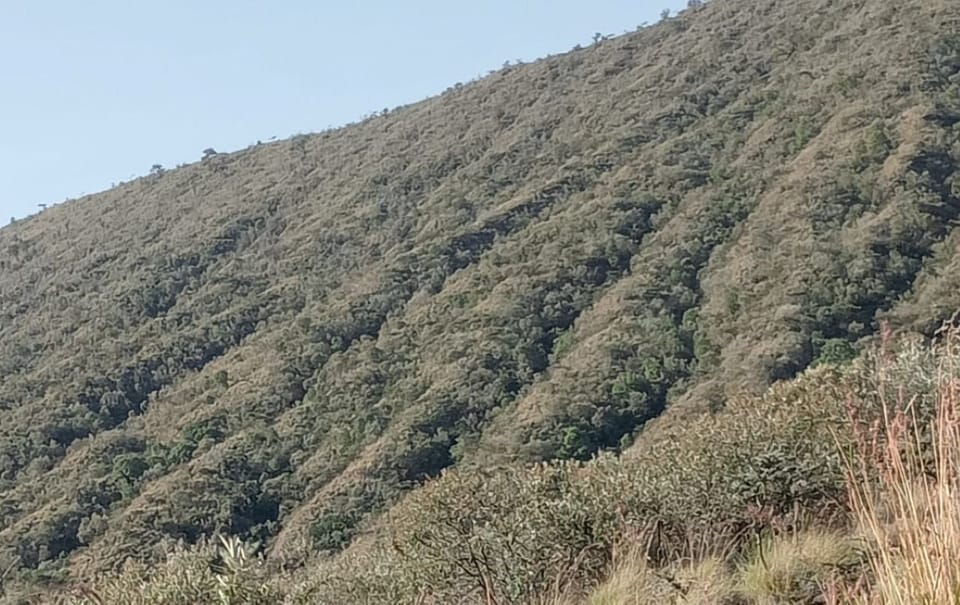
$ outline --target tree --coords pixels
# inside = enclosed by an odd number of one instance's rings
[[[142,476],[150,469],[150,465],[147,461],[144,455],[136,453],[128,453],[119,455],[114,458],[111,475],[114,485],[124,497],[129,497],[135,494],[141,481]]]

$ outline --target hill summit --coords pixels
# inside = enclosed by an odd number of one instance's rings
[[[0,567],[21,583],[55,583],[116,569],[130,557],[149,560],[169,538],[195,542],[219,533],[262,542],[271,561],[287,566],[348,546],[404,495],[449,468],[493,468],[621,451],[814,367],[850,360],[878,334],[880,323],[930,336],[960,307],[960,34],[960,10],[950,0],[715,0],[652,26],[575,51],[520,65],[348,127],[208,157],[194,165],[155,173],[0,229]]]

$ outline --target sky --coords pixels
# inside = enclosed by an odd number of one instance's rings
[[[357,0],[351,1],[265,0],[83,0],[0,0],[0,223],[38,211],[38,204],[56,203],[109,188],[112,184],[146,174],[155,163],[169,167],[198,160],[207,147],[222,152],[238,150],[256,142],[311,132],[356,121],[371,112],[415,102],[517,60],[528,61],[590,43],[594,33],[621,34],[646,22],[655,23],[664,9],[680,10],[687,0],[484,0],[470,2],[445,0]]]

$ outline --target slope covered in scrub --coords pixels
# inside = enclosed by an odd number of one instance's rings
[[[930,336],[960,305],[957,219],[960,214],[960,42],[957,5],[946,0],[812,0],[808,2],[717,0],[648,28],[559,56],[508,68],[438,96],[341,129],[255,147],[128,183],[0,229],[0,564],[9,585],[69,581],[115,569],[130,557],[150,560],[168,537],[193,542],[220,533],[263,542],[272,562],[288,566],[345,547],[410,491],[449,467],[488,469],[515,463],[589,458],[599,451],[647,451],[673,430],[817,364],[847,360],[877,333],[880,320]]]
[[[758,396],[741,398],[716,413],[700,416],[681,433],[656,435],[627,456],[604,455],[588,462],[567,461],[489,469],[448,470],[399,502],[369,534],[339,554],[294,571],[278,569],[250,546],[229,540],[190,547],[175,546],[159,567],[134,566],[99,578],[76,603],[105,602],[186,605],[193,597],[214,603],[226,585],[239,603],[343,604],[470,603],[585,605],[833,603],[837,604],[952,603],[960,593],[960,578],[954,561],[960,551],[959,510],[954,491],[960,480],[960,425],[957,414],[960,359],[957,333],[933,348],[915,337],[888,340],[853,363],[811,370]]]

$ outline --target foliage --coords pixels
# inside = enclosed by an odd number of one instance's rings
[[[402,602],[422,572],[439,582],[437,590],[490,590],[516,601],[557,579],[575,584],[603,566],[620,529],[656,521],[665,536],[747,531],[758,504],[778,516],[795,507],[837,507],[844,494],[844,465],[827,430],[844,422],[835,380],[869,394],[891,388],[855,371],[852,353],[869,349],[884,322],[931,337],[960,306],[960,231],[958,45],[949,2],[725,0],[704,5],[581,50],[502,70],[430,99],[338,129],[227,153],[207,152],[201,162],[145,177],[0,228],[0,569],[9,569],[5,583],[26,593],[159,557],[168,539],[200,544],[218,533],[263,542],[272,564],[295,566],[344,548],[371,568],[337,584],[346,603],[368,588],[383,602]],[[386,549],[371,560],[351,549],[394,518],[399,546],[420,553],[419,537],[469,561],[455,530],[496,555],[483,573],[494,585],[446,583],[442,560],[414,574]],[[459,488],[487,481],[516,495],[476,495],[502,514],[484,534],[482,511],[466,508],[478,526],[419,531],[404,506],[428,516],[459,505]],[[797,377],[813,365],[815,378],[776,388],[754,404],[771,384]],[[898,379],[917,393],[930,392],[926,378],[905,373]],[[498,534],[529,537],[522,549],[502,545]],[[522,463],[566,461],[523,471]],[[483,480],[470,474],[512,468]],[[442,474],[433,488],[404,499]],[[878,409],[868,396],[861,412]]]
[[[881,603],[919,602],[917,595],[897,600],[893,591],[948,589],[936,582],[952,564],[953,498],[943,496],[952,473],[954,392],[960,373],[955,336],[934,349],[908,340],[891,341],[842,370],[820,369],[710,416],[701,417],[681,436],[666,432],[621,457],[606,455],[586,463],[564,462],[447,472],[405,498],[367,538],[334,557],[322,558],[296,573],[271,570],[235,539],[216,549],[208,541],[192,548],[176,547],[156,570],[132,564],[119,576],[108,575],[86,591],[110,602],[185,602],[187,598],[236,603],[280,602],[321,605],[338,603],[395,604],[436,603],[573,604],[716,603],[763,605],[776,603],[857,602],[879,593]],[[780,450],[751,469],[737,469],[752,457],[749,433],[761,444],[793,443],[797,451]],[[921,425],[934,421],[934,441],[924,440]],[[929,477],[928,459],[922,452],[934,453],[936,482]],[[819,468],[801,463],[809,456],[822,457]],[[845,491],[852,498],[839,500],[830,490]],[[769,484],[757,474],[760,467],[773,478]],[[134,596],[170,601],[123,601]],[[810,424],[825,411],[827,420]],[[904,558],[920,556],[915,565]],[[772,490],[774,483],[791,489]]]
[[[106,603],[123,603],[129,605],[195,605],[199,603],[223,605],[276,605],[282,597],[282,589],[269,580],[262,559],[255,556],[250,547],[233,538],[220,538],[218,542],[205,542],[189,549],[179,546],[172,547],[161,566],[151,568],[135,563],[128,564],[121,574],[101,582],[94,588],[79,586],[72,589],[64,597],[67,603],[74,605],[100,605]]]

